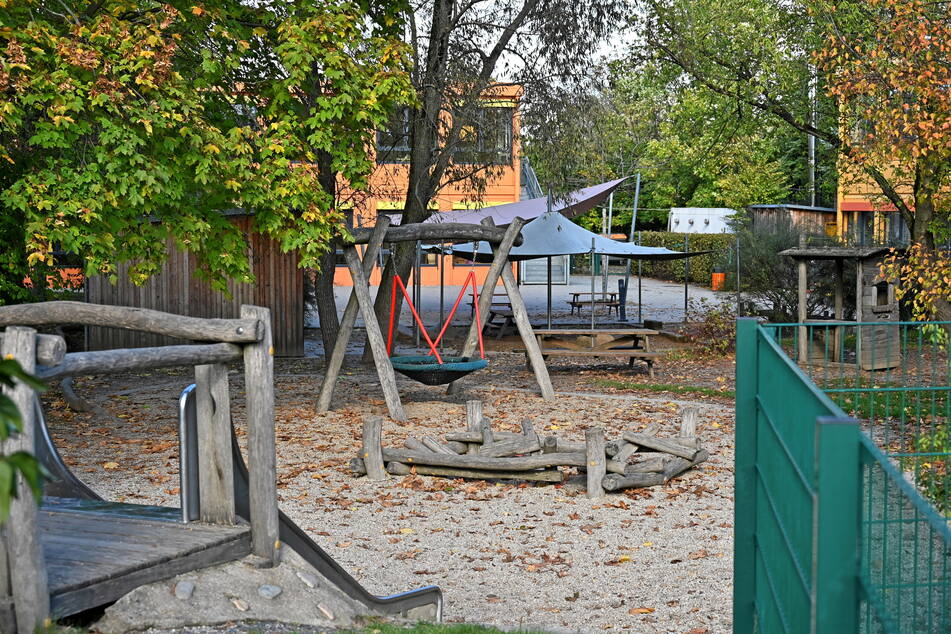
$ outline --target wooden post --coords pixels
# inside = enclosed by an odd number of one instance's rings
[[[370,297],[368,276],[364,273],[362,264],[354,246],[346,246],[344,252],[353,282],[353,292],[356,296],[360,311],[363,315],[368,343],[371,348],[377,372],[391,419],[403,422],[407,419],[401,403],[396,383],[395,373],[386,350],[386,343],[383,338],[374,310],[373,302]]]
[[[271,322],[269,309],[250,305],[242,305],[239,312],[242,318],[255,318],[264,324],[264,333],[260,341],[244,346],[247,433],[248,437],[250,522],[252,534],[252,553],[264,559],[266,564],[275,565],[280,562],[278,508],[276,485],[276,458],[274,401],[273,353]]]
[[[9,582],[14,605],[17,631],[23,634],[31,633],[42,627],[49,616],[50,608],[48,583],[43,554],[38,535],[37,504],[22,477],[18,475],[16,484],[18,496],[11,501],[10,514],[4,530],[6,558],[9,569]],[[33,452],[35,428],[34,401],[35,395],[32,389],[19,382],[13,389],[4,388],[4,392],[12,399],[20,413],[22,421],[22,431],[8,439],[3,446],[3,453],[7,455],[17,451]],[[0,352],[3,358],[16,359],[26,372],[34,373],[36,368],[36,333],[34,329],[21,327],[7,327]]]
[[[863,271],[864,267],[862,258],[856,258],[856,298],[855,319],[856,323],[860,323],[864,320],[863,301]],[[864,369],[862,366],[862,326],[856,326],[855,337],[856,362],[860,369]]]
[[[509,266],[508,255],[526,221],[520,218],[515,218],[507,227],[502,241],[495,250],[493,261],[489,269],[479,297],[479,320],[473,320],[461,356],[470,357],[475,353],[478,343],[478,337],[483,328],[488,317],[494,292],[503,268]],[[461,389],[459,382],[455,381],[448,386],[447,393],[456,395]],[[490,224],[492,219],[486,219]]]
[[[466,403],[466,408],[467,428],[469,431],[478,432],[481,430],[481,423],[483,416],[483,402],[480,400],[468,400]],[[467,454],[473,455],[478,453],[478,447],[473,443],[468,446]]]
[[[352,334],[359,308],[356,294],[352,290],[340,323],[337,337],[331,354],[327,357],[325,350],[326,366],[325,373],[318,399],[317,406],[317,412],[325,412],[329,410],[336,382],[346,353],[346,349]],[[374,227],[362,261],[362,267],[366,277],[370,275],[387,229],[391,222],[389,216],[381,216]]]
[[[200,520],[207,523],[230,525],[235,524],[235,510],[231,432],[230,404],[227,366],[223,364],[212,364],[195,366],[196,384],[195,392],[196,404],[198,447],[198,469],[200,497]]]
[[[526,356],[535,375],[543,400],[554,400],[554,391],[544,358],[540,349],[529,318],[527,309],[513,274],[509,267],[504,267],[500,274],[508,295],[517,327],[526,351]]]
[[[370,480],[378,481],[386,479],[386,472],[384,468],[382,454],[382,418],[378,416],[369,416],[363,420],[363,452],[362,457],[366,466],[367,475]]]
[[[604,496],[603,480],[606,473],[605,438],[603,429],[599,428],[587,429],[585,433],[586,447],[587,491],[587,497],[592,499]]]
[[[798,322],[804,324],[808,316],[807,294],[808,284],[807,274],[808,268],[808,261],[800,258],[797,262],[798,268]],[[807,362],[808,358],[809,343],[808,336],[808,328],[804,326],[798,328],[798,361],[801,363]]]

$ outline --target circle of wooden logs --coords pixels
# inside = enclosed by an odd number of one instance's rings
[[[432,436],[408,437],[403,448],[386,448],[382,446],[382,417],[367,417],[363,425],[363,445],[358,456],[349,463],[354,475],[366,475],[373,480],[383,480],[389,475],[417,474],[458,478],[487,479],[510,479],[555,483],[563,482],[566,474],[558,467],[576,467],[586,472],[588,498],[602,497],[606,492],[662,485],[708,459],[710,454],[700,446],[697,430],[698,409],[689,407],[682,410],[679,434],[672,438],[657,437],[658,425],[652,424],[640,431],[624,431],[617,440],[606,441],[603,428],[587,429],[584,443],[568,441],[552,436],[539,436],[528,419],[523,420],[521,433],[492,431],[490,419],[482,415],[482,401],[466,402],[467,431],[447,433],[442,441]]]

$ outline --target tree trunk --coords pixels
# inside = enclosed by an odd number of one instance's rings
[[[315,305],[320,323],[320,331],[325,354],[329,355],[334,346],[339,330],[339,319],[333,291],[333,281],[336,258],[333,250],[320,258],[320,268],[312,284]]]
[[[319,263],[319,270],[314,281],[314,298],[320,324],[321,337],[326,357],[332,352],[339,330],[339,318],[333,292],[333,280],[336,264],[335,250],[331,248],[330,252],[321,256]],[[335,200],[337,192],[337,172],[332,169],[332,157],[328,152],[322,151],[317,155],[318,173],[318,180],[323,190]]]

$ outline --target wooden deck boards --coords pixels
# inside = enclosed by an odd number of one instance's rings
[[[176,521],[179,509],[87,501],[52,499],[45,501],[39,513],[40,541],[44,551],[54,617],[62,617],[113,601],[140,585],[168,578],[181,573],[240,558],[250,553],[250,530],[246,524],[228,527],[195,523],[183,524]]]

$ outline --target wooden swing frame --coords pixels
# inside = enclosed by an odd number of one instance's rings
[[[528,317],[527,310],[508,260],[509,251],[521,240],[520,232],[526,221],[518,217],[504,229],[495,227],[488,218],[480,225],[456,223],[421,223],[390,227],[390,218],[381,216],[372,230],[353,230],[354,242],[342,246],[353,285],[340,325],[337,339],[329,357],[317,404],[317,412],[329,411],[335,387],[358,314],[363,314],[367,337],[390,417],[398,421],[405,421],[406,417],[396,384],[395,374],[369,292],[369,277],[382,244],[421,240],[444,241],[488,241],[495,255],[482,288],[494,289],[501,278],[511,304],[517,327],[542,396],[546,400],[554,400],[554,392],[548,372]],[[477,317],[471,324],[461,356],[470,357],[475,353],[494,294],[490,292],[479,295]],[[448,393],[455,394],[461,390],[460,381],[449,384]],[[356,247],[360,244],[366,245],[362,258]]]

